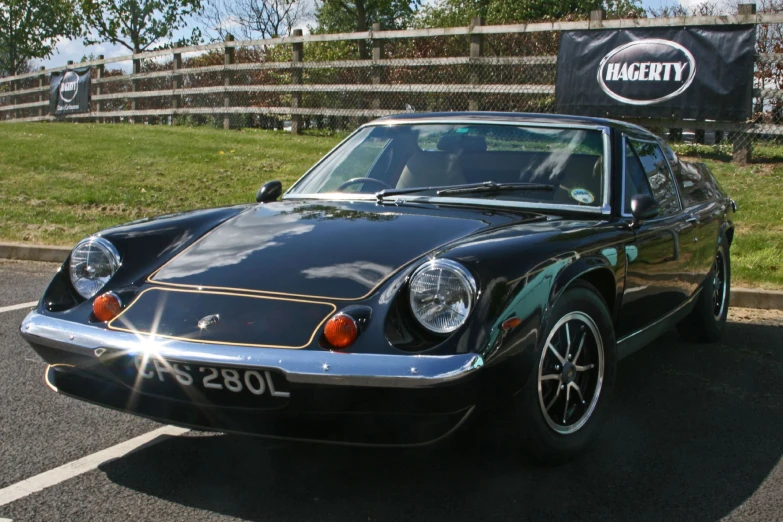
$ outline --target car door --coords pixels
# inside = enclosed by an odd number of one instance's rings
[[[676,166],[673,170],[683,205],[687,223],[689,223],[691,231],[690,243],[692,244],[693,252],[689,265],[694,283],[695,289],[702,283],[711,269],[715,255],[715,250],[722,221],[722,208],[717,199],[717,189],[714,185],[711,177],[703,165],[679,161],[675,155],[674,160]],[[674,161],[668,157],[674,153],[669,153],[664,146],[664,150],[671,165]]]
[[[689,259],[683,244],[689,233],[689,228],[682,216],[682,208],[672,176],[660,147],[656,141],[627,136],[623,138],[624,156],[622,219],[629,224],[632,220],[630,205],[632,197],[636,194],[649,194],[660,204],[659,216],[645,222],[635,230],[634,242],[626,246],[627,267],[622,309],[618,323],[618,337],[631,334],[659,320],[683,304],[690,294],[692,284],[686,267]]]

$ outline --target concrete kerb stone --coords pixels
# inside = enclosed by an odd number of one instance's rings
[[[48,246],[8,243],[0,243],[0,258],[33,261],[56,262],[60,263],[64,261],[72,249],[72,247]],[[783,310],[783,291],[777,291],[741,288],[734,287],[731,291],[731,306],[749,308]]]
[[[0,258],[33,261],[53,262],[62,263],[67,257],[73,247],[48,246],[8,243],[0,243]]]

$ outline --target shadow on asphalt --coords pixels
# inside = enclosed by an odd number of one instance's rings
[[[251,520],[479,520],[496,519],[715,520],[724,517],[754,493],[783,455],[783,391],[778,384],[783,381],[783,327],[731,323],[720,345],[688,345],[672,333],[621,363],[615,398],[595,448],[578,461],[556,468],[539,468],[519,457],[511,440],[503,436],[501,422],[474,439],[462,436],[456,444],[411,450],[378,450],[282,442],[224,435],[172,438],[100,467],[114,483],[152,496],[211,512]]]

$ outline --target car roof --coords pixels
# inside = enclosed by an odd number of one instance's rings
[[[466,111],[467,112],[437,112],[403,113],[387,116],[374,120],[369,124],[396,123],[406,122],[415,123],[425,123],[429,120],[442,121],[446,120],[463,121],[472,121],[485,123],[494,122],[510,122],[567,125],[590,125],[611,127],[634,132],[652,135],[650,131],[639,126],[625,122],[612,119],[570,115],[530,113]]]

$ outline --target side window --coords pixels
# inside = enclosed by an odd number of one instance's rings
[[[652,190],[653,196],[660,205],[660,215],[665,216],[674,214],[680,211],[680,205],[675,187],[663,153],[657,143],[627,139],[641,163]]]
[[[684,206],[687,208],[693,207],[705,202],[714,197],[715,191],[704,171],[699,169],[697,165],[689,163],[681,163],[680,171],[676,177],[680,191]]]
[[[629,143],[626,142],[625,153],[625,188],[623,213],[630,214],[631,210],[631,200],[634,195],[639,194],[645,194],[653,196],[653,194],[640,160],[634,152]]]

